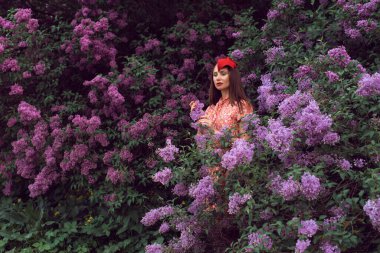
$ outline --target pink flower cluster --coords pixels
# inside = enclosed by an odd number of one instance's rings
[[[24,124],[27,124],[36,120],[40,119],[41,117],[40,111],[35,107],[32,105],[31,105],[24,101],[21,101],[19,105],[18,106],[18,112],[20,117],[20,121]]]
[[[154,182],[158,182],[164,185],[168,184],[170,180],[172,177],[172,170],[166,167],[165,166],[164,170],[158,172],[153,176],[153,180]]]
[[[157,149],[156,153],[166,162],[169,162],[174,160],[175,158],[175,154],[179,152],[179,149],[173,145],[172,146],[171,139],[166,139],[166,146],[163,148],[161,148]]]

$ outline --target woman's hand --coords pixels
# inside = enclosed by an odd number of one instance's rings
[[[189,105],[190,105],[190,111],[191,111],[196,107],[197,103],[197,101],[191,101]]]
[[[206,127],[211,128],[212,123],[211,122],[207,117],[203,116],[201,116],[198,120],[197,122],[202,125],[204,126],[208,126]]]

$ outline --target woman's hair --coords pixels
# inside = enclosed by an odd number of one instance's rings
[[[239,72],[235,67],[234,69],[229,66],[226,67],[229,71],[229,96],[230,104],[234,105],[236,101],[237,102],[239,109],[240,112],[242,112],[242,100],[246,101],[251,107],[252,105],[249,100],[244,91],[243,86],[242,88],[241,77]],[[216,88],[213,79],[213,71],[211,74],[211,81],[209,91],[209,101],[210,105],[213,104],[215,105],[219,100],[222,96],[220,91]]]

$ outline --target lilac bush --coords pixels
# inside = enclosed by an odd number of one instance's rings
[[[296,1],[290,0],[236,3],[224,1],[181,2],[166,10],[153,1],[137,2],[83,0],[59,3],[59,8],[52,3],[33,2],[33,6],[16,1],[2,3],[0,22],[0,120],[3,124],[0,137],[0,182],[4,196],[0,203],[3,217],[25,217],[16,221],[4,218],[0,249],[20,251],[47,251],[52,249],[87,252],[123,251],[140,252],[259,252],[325,252],[378,251],[379,243],[367,235],[378,233],[379,160],[379,82],[378,77],[379,1]],[[202,108],[207,105],[210,76],[216,58],[228,55],[237,61],[245,90],[256,111],[241,121],[246,134],[245,139],[234,138],[228,130],[216,134],[195,135],[194,122],[203,114]],[[198,107],[190,114],[189,102],[199,100]]]

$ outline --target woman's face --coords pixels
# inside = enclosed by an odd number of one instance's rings
[[[216,88],[217,89],[221,91],[222,90],[228,89],[230,84],[229,73],[229,71],[227,67],[223,68],[218,71],[217,65],[215,65],[213,72],[213,81]]]

